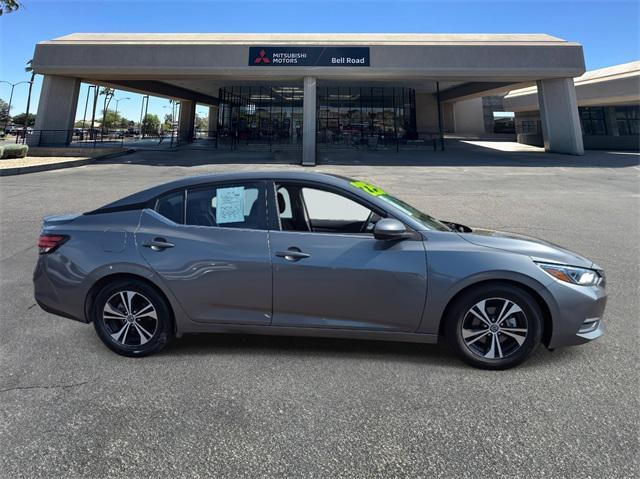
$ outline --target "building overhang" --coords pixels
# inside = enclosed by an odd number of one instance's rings
[[[587,72],[574,80],[577,102],[578,106],[600,106],[635,103],[640,103],[640,61],[626,63]],[[505,109],[516,112],[529,111],[535,111],[539,109],[537,90],[536,86],[511,91],[505,96],[504,103]]]
[[[37,73],[75,77],[94,83],[125,83],[129,81],[152,81],[172,83],[198,94],[211,95],[211,91],[196,90],[196,84],[203,80],[227,84],[235,82],[277,82],[300,81],[307,75],[328,82],[411,82],[415,83],[441,81],[457,87],[462,83],[475,82],[474,95],[482,95],[482,83],[487,82],[487,91],[498,85],[515,85],[543,79],[574,77],[584,73],[584,59],[581,45],[542,34],[514,35],[382,34],[83,34],[70,35],[37,44],[32,67]],[[370,63],[367,67],[344,66],[255,66],[250,64],[250,47],[368,47]]]

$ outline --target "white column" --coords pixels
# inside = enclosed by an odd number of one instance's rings
[[[34,134],[27,137],[28,144],[35,146],[63,146],[68,144],[71,140],[74,125],[81,79],[51,75],[44,75],[34,129]]]
[[[191,142],[193,139],[195,124],[195,116],[196,106],[195,102],[187,100],[180,100],[180,108],[178,128],[178,137],[181,142]]]
[[[584,154],[583,140],[577,105],[575,88],[572,77],[559,79],[542,80],[537,82],[538,95],[540,110],[540,115],[545,151],[552,152],[580,155]]]
[[[303,121],[303,156],[302,165],[313,166],[316,164],[316,78],[312,77],[304,77]]]

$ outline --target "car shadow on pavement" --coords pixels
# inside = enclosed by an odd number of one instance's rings
[[[403,342],[352,339],[283,336],[228,334],[210,334],[187,335],[172,341],[170,345],[158,354],[165,356],[193,356],[221,354],[287,356],[295,355],[301,358],[321,358],[366,359],[372,361],[401,362],[462,370],[471,368],[461,361],[444,342],[437,344],[407,343]],[[578,347],[550,351],[541,345],[533,355],[516,368],[521,369],[556,367],[563,363],[587,360],[590,355]]]
[[[369,360],[398,361],[462,368],[466,367],[445,344],[429,344],[368,340],[283,336],[228,334],[212,334],[187,335],[173,340],[171,344],[158,354],[174,356],[229,354],[297,355],[301,357],[316,357],[321,356],[351,358],[365,358]]]

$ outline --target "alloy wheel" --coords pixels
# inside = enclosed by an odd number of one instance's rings
[[[104,324],[108,333],[114,341],[125,346],[137,346],[144,345],[155,335],[158,325],[158,318],[156,309],[151,301],[143,295],[134,291],[127,290],[116,292],[106,301],[102,315]]]
[[[473,354],[488,359],[503,359],[513,354],[522,346],[526,339],[529,331],[527,318],[522,308],[512,300],[501,298],[491,298],[481,300],[468,310],[462,322],[461,333],[465,345]]]

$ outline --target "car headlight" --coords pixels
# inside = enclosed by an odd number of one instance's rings
[[[547,273],[558,280],[574,284],[586,286],[592,286],[596,285],[600,282],[601,278],[600,274],[596,271],[591,269],[556,264],[544,263],[535,263]]]

